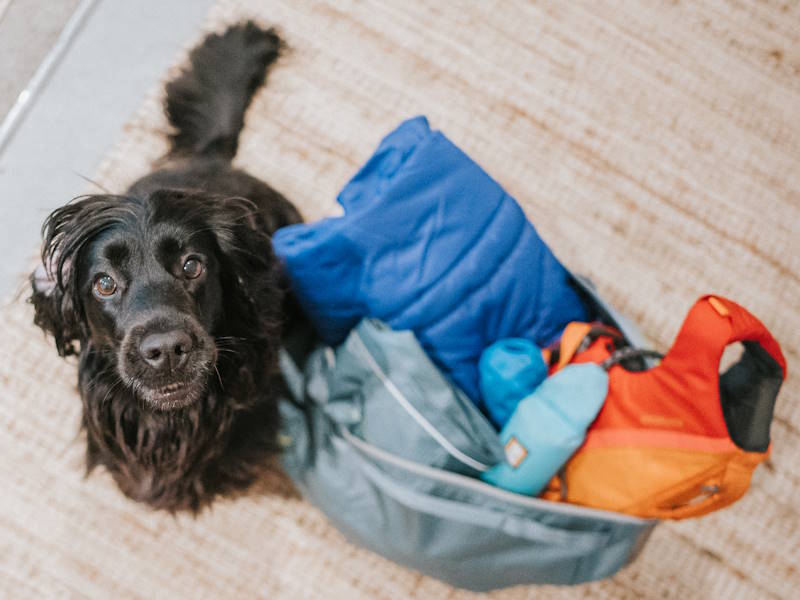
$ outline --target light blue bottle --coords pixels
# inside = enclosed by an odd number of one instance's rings
[[[608,375],[601,366],[591,363],[570,365],[543,381],[534,392],[522,400],[501,432],[501,441],[505,447],[506,459],[482,475],[484,481],[513,492],[528,495],[538,495],[583,442],[588,426],[592,423],[602,406],[608,391]]]
[[[530,394],[546,378],[548,369],[542,357],[541,351],[532,341],[522,338],[506,338],[498,341],[484,350],[479,361],[480,389],[486,411],[490,419],[498,429],[502,429],[522,399]]]

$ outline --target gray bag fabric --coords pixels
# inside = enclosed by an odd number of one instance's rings
[[[306,394],[336,422],[346,426],[358,437],[398,457],[453,472],[477,476],[505,457],[496,431],[461,390],[450,384],[429,359],[411,331],[394,331],[379,320],[364,319],[349,335],[343,344],[334,351],[328,348],[313,353],[306,365]]]
[[[378,321],[364,320],[337,349],[323,348],[313,351],[300,369],[285,351],[280,362],[293,399],[281,403],[284,426],[284,467],[305,497],[321,510],[349,539],[390,559],[460,587],[480,592],[525,583],[575,584],[610,576],[636,556],[655,525],[655,521],[517,495],[487,484],[474,477],[504,457],[496,431],[466,397],[437,371],[411,332],[394,332]],[[605,321],[618,326],[631,341],[640,342],[638,332],[600,300],[584,280],[579,282]]]

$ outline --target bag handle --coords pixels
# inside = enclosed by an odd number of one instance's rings
[[[737,342],[753,342],[759,344],[781,370],[784,380],[786,376],[786,361],[783,355],[779,344],[762,322],[745,308],[730,300],[721,296],[705,295],[695,305],[686,320],[693,316],[693,312],[699,313],[698,320],[707,324],[713,320],[725,322],[728,326],[726,339],[719,340],[723,348],[728,345]],[[714,311],[703,311],[702,307],[707,304]]]

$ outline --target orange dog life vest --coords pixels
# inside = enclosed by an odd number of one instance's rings
[[[775,400],[786,372],[786,363],[777,342],[757,318],[732,301],[715,296],[704,296],[692,307],[670,351],[657,367],[635,372],[617,364],[609,368],[609,392],[603,408],[589,430],[584,445],[571,457],[558,481],[554,479],[544,497],[650,518],[677,519],[701,515],[731,504],[745,493],[756,465],[768,458],[770,442],[769,433]],[[573,323],[565,331],[554,371],[570,362],[601,362],[613,354],[613,335],[599,337],[587,349],[578,351],[578,345],[592,325]],[[740,359],[723,374],[718,373],[724,347],[740,341],[745,349]]]

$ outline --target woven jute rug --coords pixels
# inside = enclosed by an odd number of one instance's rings
[[[695,298],[710,291],[731,297],[758,315],[782,344],[791,372],[777,403],[771,461],[757,470],[749,493],[736,505],[707,517],[659,526],[638,561],[610,580],[573,588],[519,587],[490,594],[493,598],[790,598],[800,590],[800,377],[800,118],[800,6],[795,3],[719,0],[658,2],[458,2],[262,0],[221,0],[208,17],[206,31],[249,16],[280,27],[292,47],[250,109],[237,163],[282,190],[311,220],[336,213],[335,194],[382,138],[404,118],[423,113],[513,194],[556,254],[573,270],[591,275],[604,295],[639,323],[658,349],[667,349]],[[19,300],[1,309],[0,368],[0,594],[10,598],[77,597],[108,598],[466,598],[470,595],[352,546],[308,503],[258,492],[219,504],[196,519],[154,513],[123,498],[102,471],[84,480],[75,365],[58,359],[52,346],[31,324],[32,310]],[[160,82],[126,127],[96,177],[100,185],[119,192],[165,150]]]

